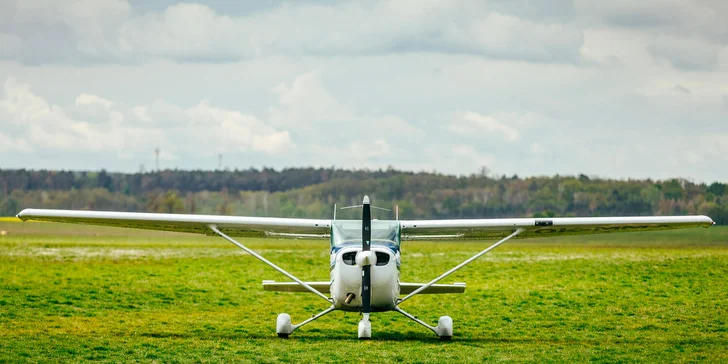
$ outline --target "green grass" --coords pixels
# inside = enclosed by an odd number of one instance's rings
[[[403,303],[402,308],[433,324],[442,315],[450,315],[454,321],[453,342],[440,342],[431,332],[394,313],[373,314],[373,341],[357,340],[358,314],[335,312],[297,330],[288,341],[275,336],[275,316],[287,311],[297,323],[325,308],[327,304],[314,295],[264,292],[260,284],[263,279],[287,279],[220,238],[84,226],[1,221],[0,228],[8,234],[0,237],[0,362],[36,361],[113,361],[202,362],[231,361],[270,362],[442,362],[469,361],[724,362],[728,361],[728,228],[695,229],[669,232],[636,233],[509,242],[448,278],[446,282],[465,281],[469,285],[464,295],[422,295]],[[402,281],[425,282],[487,246],[487,242],[403,243]],[[249,246],[307,281],[328,279],[327,241],[269,240],[246,240]]]

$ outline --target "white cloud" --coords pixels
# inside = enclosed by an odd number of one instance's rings
[[[288,131],[278,131],[252,115],[247,115],[237,111],[227,110],[211,106],[208,101],[203,101],[196,106],[185,111],[189,121],[186,128],[196,131],[194,135],[198,138],[207,139],[210,144],[215,145],[214,151],[230,150],[262,152],[273,154],[285,152],[294,146]]]
[[[651,55],[657,59],[666,61],[676,68],[687,70],[714,70],[719,66],[718,57],[721,46],[713,44],[694,38],[689,38],[666,36],[660,36],[648,45],[646,49]]]
[[[39,22],[52,23],[65,23],[78,29],[83,29],[93,24],[99,27],[108,26],[128,17],[131,9],[128,2],[124,0],[70,0],[62,2],[51,0],[36,0],[34,1],[10,1],[4,3],[3,8],[9,16],[13,18],[14,22],[22,24]]]
[[[131,158],[140,150],[150,150],[158,147],[164,150],[167,159],[177,159],[174,153],[189,154],[228,151],[249,151],[272,154],[285,152],[294,146],[288,131],[279,131],[251,115],[215,107],[205,100],[190,109],[183,109],[170,104],[154,103],[150,109],[146,107],[135,107],[130,113],[145,122],[143,126],[127,123],[123,112],[113,108],[113,102],[97,95],[81,94],[76,98],[75,107],[96,107],[95,113],[85,113],[92,119],[78,119],[71,116],[66,108],[51,104],[31,91],[30,86],[11,79],[5,82],[4,95],[0,100],[0,123],[14,126],[16,136],[2,134],[5,147],[20,151],[34,150],[114,152],[117,156]],[[164,118],[169,118],[178,128],[162,130],[159,126],[165,125]],[[158,127],[156,117],[163,120]]]
[[[289,128],[310,143],[334,143],[338,145],[345,143],[355,143],[359,140],[366,140],[370,143],[376,140],[380,140],[386,143],[386,138],[402,138],[406,139],[405,143],[420,140],[424,135],[422,131],[397,115],[372,115],[356,110],[333,96],[322,82],[320,72],[314,71],[298,75],[289,83],[281,83],[271,90],[278,98],[277,104],[269,109],[269,119],[272,125]],[[384,150],[388,150],[385,144],[379,146]],[[362,156],[370,153],[361,153]]]
[[[492,116],[482,115],[475,112],[465,112],[452,119],[447,130],[458,134],[476,137],[482,137],[500,133],[500,137],[510,142],[516,142],[519,138],[519,131],[514,127],[504,124]]]
[[[412,52],[469,54],[500,59],[512,59],[540,62],[579,62],[583,36],[580,29],[567,24],[539,21],[491,11],[483,4],[461,1],[406,2],[385,0],[364,4],[353,1],[322,5],[302,3],[285,4],[271,9],[242,16],[219,14],[209,6],[195,3],[174,4],[159,12],[135,13],[126,1],[118,0],[89,1],[76,0],[69,2],[47,1],[41,4],[24,1],[11,2],[4,10],[15,13],[8,20],[11,30],[28,49],[12,58],[31,63],[125,62],[155,57],[169,58],[180,61],[235,61],[264,56],[339,55],[361,55]],[[57,44],[46,51],[36,39],[51,36],[42,32],[52,32]]]
[[[151,138],[162,134],[161,130],[144,130],[136,128],[122,126],[123,116],[117,111],[108,110],[102,121],[94,123],[83,120],[78,120],[70,117],[65,109],[60,106],[51,104],[31,91],[30,86],[11,79],[4,84],[4,96],[0,101],[0,122],[15,125],[14,130],[19,131],[19,135],[15,136],[16,140],[25,140],[34,149],[41,149],[65,151],[115,151],[119,153],[125,150],[136,148],[144,144]],[[104,99],[91,95],[83,95],[78,99],[82,105],[87,101],[99,101]]]
[[[728,44],[728,27],[724,20],[728,7],[724,2],[718,1],[672,0],[643,1],[614,1],[610,2],[583,0],[576,0],[575,5],[577,13],[584,23],[593,25],[602,24],[619,27],[646,30],[656,30],[660,33],[675,36],[700,37],[718,43]]]
[[[4,134],[0,131],[0,152],[5,152],[14,151],[24,153],[32,152],[33,150],[28,144],[24,138],[11,137]]]
[[[728,109],[728,53],[725,16],[728,2],[671,0],[655,2],[575,2],[511,2],[407,1],[282,3],[251,6],[234,2],[194,4],[135,2],[132,10],[125,1],[0,1],[0,59],[0,82],[15,77],[15,92],[0,96],[0,128],[7,157],[0,159],[4,168],[100,168],[133,171],[141,164],[151,165],[154,147],[181,168],[217,167],[217,152],[232,167],[341,166],[394,167],[469,174],[485,162],[497,174],[598,174],[617,177],[687,176],[708,181],[726,179],[726,170],[714,166],[726,156],[723,139],[713,137],[728,133],[725,120]],[[456,111],[473,111],[478,115],[469,121]]]
[[[387,156],[390,152],[390,145],[385,139],[380,138],[372,141],[356,141],[350,144],[349,149],[352,155],[359,159],[370,160],[368,159]]]
[[[536,142],[531,144],[530,148],[532,153],[539,155],[548,155],[552,154],[551,150],[549,148],[545,147],[540,143]]]
[[[450,159],[452,163],[454,163],[460,167],[466,167],[466,170],[475,171],[484,166],[487,167],[492,166],[496,161],[495,157],[491,154],[487,153],[482,153],[477,150],[471,145],[457,145],[452,147],[451,154],[445,156],[446,159]]]
[[[137,106],[132,109],[132,113],[135,117],[141,121],[146,122],[152,121],[151,120],[147,113],[147,108],[143,106]]]
[[[102,60],[108,61],[119,56],[118,48],[115,44],[117,40],[119,27],[131,16],[131,8],[126,0],[76,0],[62,1],[44,0],[32,1],[13,0],[0,3],[0,13],[7,17],[0,21],[7,32],[22,39],[22,49],[15,51],[11,57],[2,57],[8,59],[16,59],[33,64],[46,63],[69,63],[92,62]]]
[[[254,137],[251,146],[252,150],[272,154],[283,152],[291,149],[295,147],[292,141],[288,131],[282,131],[280,132],[275,132],[271,134],[261,135]]]
[[[99,96],[84,93],[78,96],[75,101],[75,106],[81,106],[90,105],[88,106],[98,105],[102,107],[107,110],[111,108],[112,102]]]
[[[321,81],[319,73],[314,71],[298,75],[291,83],[282,83],[273,88],[272,92],[278,96],[278,105],[270,110],[270,119],[273,124],[279,126],[298,126],[302,128],[308,128],[312,131],[333,124],[351,123],[356,117],[353,111],[330,94]]]
[[[218,15],[206,5],[187,3],[172,5],[159,14],[153,13],[130,19],[120,29],[118,43],[121,50],[131,54],[149,55],[192,60],[206,58],[210,60],[236,58],[241,58],[245,56],[243,51],[249,44],[250,39],[245,33],[245,26],[239,26],[231,17]]]

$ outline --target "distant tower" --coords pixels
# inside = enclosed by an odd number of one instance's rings
[[[218,170],[222,170],[222,155],[221,152],[218,156]]]
[[[160,150],[161,149],[157,148],[155,150],[156,161],[155,159],[156,170],[159,171],[159,158]]]

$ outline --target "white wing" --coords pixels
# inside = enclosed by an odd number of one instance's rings
[[[526,230],[518,238],[566,235],[578,235],[620,232],[662,230],[696,227],[711,227],[714,223],[708,216],[655,216],[647,217],[548,218],[478,219],[400,221],[403,240],[439,239],[489,239],[507,236],[520,227]],[[23,221],[30,220],[99,225],[182,232],[198,233],[212,235],[209,225],[214,225],[224,233],[231,236],[262,237],[289,237],[328,238],[332,220],[318,219],[311,219],[174,214],[113,212],[61,210],[25,209],[17,215]]]
[[[30,220],[98,225],[170,231],[197,233],[213,235],[208,225],[214,225],[224,233],[230,236],[261,237],[290,237],[327,238],[330,231],[331,220],[286,218],[221,216],[210,215],[174,214],[85,211],[34,209],[25,209],[16,216],[24,221]]]
[[[532,218],[437,220],[401,221],[402,235],[402,240],[416,240],[431,239],[435,240],[452,239],[489,239],[505,237],[509,235],[519,228],[523,228],[524,232],[520,234],[518,238],[544,237],[551,236],[592,234],[622,232],[662,230],[696,227],[711,227],[714,223],[708,216],[651,216],[649,217],[598,217],[576,218]]]

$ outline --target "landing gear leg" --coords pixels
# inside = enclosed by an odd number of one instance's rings
[[[288,338],[291,333],[298,328],[307,324],[329,313],[336,309],[333,305],[327,309],[296,325],[293,325],[291,321],[290,315],[283,313],[279,314],[276,321],[276,332],[279,338],[283,338],[284,339]]]
[[[399,313],[408,318],[433,331],[442,341],[450,341],[452,337],[453,331],[453,324],[452,319],[448,316],[444,316],[440,317],[438,321],[438,325],[434,327],[420,320],[414,316],[402,310],[397,306],[394,310]]]

